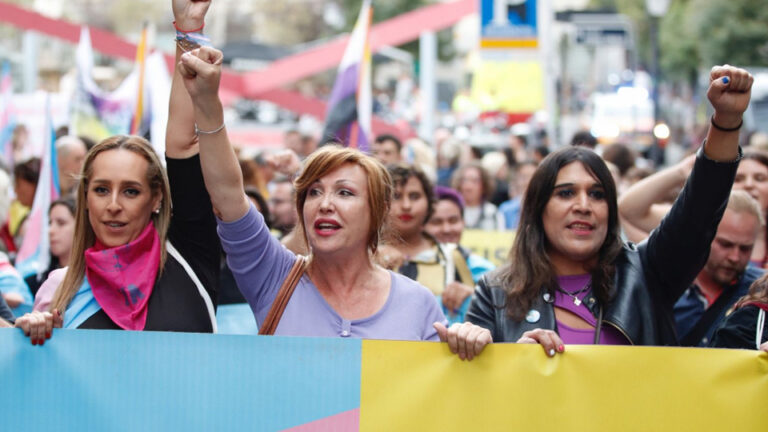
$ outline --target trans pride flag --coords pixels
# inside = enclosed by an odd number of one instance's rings
[[[0,75],[0,151],[5,162],[11,169],[13,164],[13,153],[11,140],[14,128],[16,124],[15,120],[12,114],[11,106],[12,84],[10,64],[4,61]]]
[[[337,76],[328,105],[326,123],[323,135],[323,141],[335,139],[345,145],[365,152],[369,151],[372,138],[371,126],[372,110],[371,75],[371,58],[369,38],[373,10],[369,0],[364,0],[357,22],[351,35],[341,63],[338,69]]]
[[[49,137],[46,144],[42,155],[39,179],[31,210],[28,217],[26,230],[22,244],[16,257],[16,267],[19,273],[25,278],[33,274],[41,275],[50,266],[49,240],[48,236],[49,224],[48,212],[51,202],[59,198],[60,192],[56,150],[55,143],[55,133],[52,123],[49,97],[46,105],[46,130]]]

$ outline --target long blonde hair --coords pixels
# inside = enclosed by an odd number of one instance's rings
[[[93,174],[93,163],[97,156],[103,152],[120,149],[130,151],[144,158],[148,163],[146,178],[154,197],[158,194],[162,196],[159,214],[152,213],[151,218],[160,239],[161,251],[160,270],[164,267],[166,256],[165,243],[171,217],[170,187],[167,175],[158,157],[147,140],[141,137],[120,135],[105,139],[91,149],[86,155],[81,173],[78,180],[76,201],[75,228],[70,263],[64,279],[56,291],[51,302],[50,310],[57,309],[63,313],[78,290],[85,276],[85,251],[94,245],[95,235],[88,218],[87,197],[88,184]]]

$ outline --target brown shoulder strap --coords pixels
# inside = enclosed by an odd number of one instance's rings
[[[284,280],[282,285],[264,321],[259,329],[259,335],[273,335],[284,311],[284,310],[305,270],[306,262],[306,257],[297,254],[297,258],[288,274]]]

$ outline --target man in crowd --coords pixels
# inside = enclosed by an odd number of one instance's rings
[[[77,175],[79,175],[87,152],[87,148],[84,142],[76,136],[66,135],[59,138],[56,142],[57,159],[59,174],[59,183],[61,191],[61,195],[67,195],[73,192],[74,187],[77,183]]]
[[[372,146],[372,155],[383,164],[386,165],[397,163],[402,161],[402,157],[401,153],[402,149],[402,144],[400,140],[393,135],[387,134],[383,134],[378,136],[377,137]]]
[[[296,129],[291,129],[286,131],[283,138],[283,148],[294,151],[298,155],[300,159],[303,159],[308,155],[304,153],[304,145],[301,134]]]
[[[733,191],[713,242],[708,260],[691,287],[678,300],[674,307],[674,314],[681,346],[707,346],[715,330],[723,320],[728,309],[742,296],[747,293],[749,287],[764,271],[748,265],[756,238],[765,222],[756,201],[744,191]]]
[[[280,238],[291,232],[298,220],[298,218],[294,203],[294,191],[293,184],[289,177],[280,177],[272,182],[270,189],[269,209],[272,220],[272,229],[277,231]]]

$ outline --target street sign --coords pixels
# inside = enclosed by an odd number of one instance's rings
[[[629,41],[629,36],[625,28],[617,27],[581,27],[577,29],[575,37],[577,43],[581,44],[596,45],[627,45]]]
[[[481,6],[481,48],[487,49],[512,48],[538,48],[537,9],[537,0],[480,0]]]

